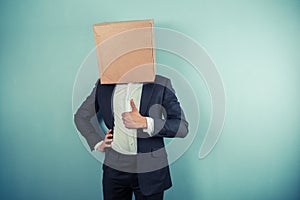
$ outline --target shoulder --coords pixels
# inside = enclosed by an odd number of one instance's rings
[[[155,79],[154,83],[158,84],[165,85],[170,82],[170,79],[166,77],[160,75],[156,75],[155,78]]]
[[[100,79],[97,79],[96,84],[95,82],[95,86],[97,86],[101,84],[100,81]]]

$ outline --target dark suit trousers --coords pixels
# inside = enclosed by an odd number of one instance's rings
[[[118,153],[112,150],[109,150],[109,155],[107,152],[106,156],[105,161],[103,165],[103,186],[104,200],[132,200],[132,195],[134,194],[136,200],[163,200],[163,196],[164,192],[159,193],[148,196],[143,195],[140,189],[138,179],[138,173],[132,173],[115,169],[109,163],[105,164],[106,163],[108,159],[113,159],[115,164],[123,165],[127,168],[131,168],[132,169],[136,167],[136,157],[133,155],[128,155],[126,159],[124,159],[124,155],[122,155],[122,160],[120,160],[116,163],[116,159],[119,159]]]

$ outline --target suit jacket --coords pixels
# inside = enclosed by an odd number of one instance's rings
[[[149,195],[158,193],[172,186],[166,152],[164,146],[164,137],[185,137],[188,132],[188,125],[173,88],[172,88],[170,80],[157,74],[154,83],[145,83],[143,86],[139,111],[142,116],[150,117],[154,119],[154,132],[151,137],[141,129],[137,129],[137,151],[138,155],[137,163],[139,172],[138,177],[140,188],[144,195]],[[97,143],[102,140],[103,132],[100,128],[97,132],[95,126],[90,123],[91,118],[96,115],[99,121],[103,120],[108,129],[113,129],[114,123],[112,97],[115,84],[106,84],[102,85],[99,80],[98,80],[91,94],[82,104],[75,115],[75,123],[80,133],[84,136],[92,151]]]

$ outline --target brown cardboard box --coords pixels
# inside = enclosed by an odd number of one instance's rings
[[[130,21],[95,24],[94,27],[94,35],[97,48],[98,67],[102,84],[129,83],[130,82],[153,82],[155,77],[155,56],[154,41],[153,20],[138,20],[136,21]]]

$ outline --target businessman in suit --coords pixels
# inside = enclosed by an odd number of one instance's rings
[[[185,119],[183,111],[172,87],[170,79],[157,75],[153,83],[104,84],[98,80],[92,92],[82,104],[75,114],[74,118],[77,128],[86,140],[91,150],[98,150],[105,153],[105,158],[103,166],[103,194],[105,200],[131,200],[134,193],[136,200],[163,200],[164,191],[172,186],[167,157],[163,138],[184,137],[188,134],[188,123]],[[96,126],[100,126],[98,122],[102,120],[109,129],[106,134],[102,133],[102,129],[97,130],[91,122],[91,118],[96,116],[98,120]]]

